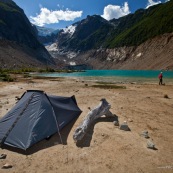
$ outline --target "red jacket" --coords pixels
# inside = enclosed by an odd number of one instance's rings
[[[160,79],[164,76],[161,74],[159,74],[158,77]]]

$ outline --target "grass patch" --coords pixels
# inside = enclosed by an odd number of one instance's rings
[[[23,77],[26,78],[30,78],[32,76],[28,74],[24,74]]]
[[[103,85],[92,85],[91,87],[105,89],[126,89],[126,86],[120,86],[114,85],[107,84]]]
[[[16,80],[8,74],[4,73],[0,73],[0,81],[12,82]]]

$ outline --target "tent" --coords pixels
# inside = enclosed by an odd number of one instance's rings
[[[49,95],[42,91],[36,90],[28,90],[23,94],[21,98],[17,103],[0,121],[0,142],[1,146],[6,145],[18,148],[25,150],[30,147],[34,144],[58,132],[73,119],[81,114],[81,111],[77,105],[76,100],[74,96],[70,97],[65,97]]]

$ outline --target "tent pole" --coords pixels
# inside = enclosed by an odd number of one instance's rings
[[[63,142],[62,138],[59,127],[58,120],[56,117],[52,104],[49,98],[45,92],[44,93],[47,98],[49,102],[52,107],[53,115],[56,121],[56,125],[58,130],[58,134],[59,134],[62,145],[64,145]]]
[[[60,137],[61,142],[64,146],[62,139],[62,138],[59,127],[57,118],[56,117],[53,107],[52,108],[52,109],[54,116],[55,120],[56,118],[56,123],[58,131],[58,133]]]

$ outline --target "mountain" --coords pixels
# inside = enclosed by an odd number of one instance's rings
[[[47,48],[47,49],[53,57],[57,59],[62,60],[68,65],[75,64],[77,64],[77,62],[73,62],[72,58],[76,57],[79,52],[91,49],[93,49],[97,48],[97,44],[98,45],[104,41],[109,34],[109,30],[111,30],[113,25],[106,20],[101,17],[101,16],[97,15],[89,16],[88,14],[87,18],[72,25],[60,30],[57,37],[56,42],[51,45],[45,47]],[[98,37],[96,36],[94,40],[92,36],[95,31],[97,35],[98,33]]]
[[[0,35],[1,45],[0,43],[1,55],[0,60],[7,65],[10,63],[3,58],[6,57],[13,59],[12,57],[15,56],[15,52],[17,51],[16,56],[19,56],[19,51],[20,52],[31,60],[30,62],[26,61],[30,64],[26,64],[23,58],[20,59],[19,57],[20,61],[23,61],[22,66],[33,65],[32,61],[35,62],[34,64],[41,64],[43,65],[54,64],[54,62],[52,58],[48,52],[43,45],[39,42],[37,38],[37,34],[35,29],[31,24],[21,8],[16,5],[12,0],[0,0]],[[8,51],[8,46],[13,50],[12,52]],[[18,65],[18,62],[14,63]],[[6,45],[6,49],[5,47],[4,45]],[[16,47],[16,49],[13,48]]]
[[[97,15],[90,16],[58,32],[58,36],[56,42],[53,47],[53,51],[49,50],[49,46],[47,48],[54,57],[62,59],[68,64],[85,64],[91,66],[95,69],[112,69],[116,68],[137,69],[156,69],[160,68],[169,69],[173,67],[172,54],[173,45],[171,45],[172,41],[173,25],[173,0],[171,0],[166,3],[161,4],[153,6],[147,9],[141,9],[137,10],[134,14],[130,14],[120,18],[108,21]],[[144,63],[148,65],[140,64],[140,59]],[[147,47],[151,54],[147,53]],[[148,47],[152,44],[152,49]],[[126,64],[128,61],[131,65]],[[160,54],[156,53],[160,51]],[[160,60],[164,58],[164,61]],[[140,51],[138,49],[140,46]],[[153,63],[154,65],[150,65]]]
[[[112,30],[114,26],[111,23],[100,16],[98,15],[95,15],[91,16],[87,16],[87,18],[79,22],[74,24],[75,29],[73,33],[69,32],[64,32],[64,30],[62,30],[59,32],[58,39],[58,44],[60,49],[63,48],[65,48],[69,50],[78,51],[84,51],[96,48],[101,46],[104,41],[108,36],[110,31]]]
[[[136,46],[144,42],[149,39],[153,38],[156,36],[161,35],[165,33],[169,33],[173,32],[173,0],[166,3],[153,6],[148,9],[141,9],[137,10],[134,14],[130,14],[121,18],[108,21],[97,15],[89,16],[85,19],[75,24],[76,28],[73,35],[65,33],[63,30],[59,32],[58,39],[57,41],[60,49],[65,48],[69,50],[78,51],[84,51],[99,48],[112,48],[126,46]]]

